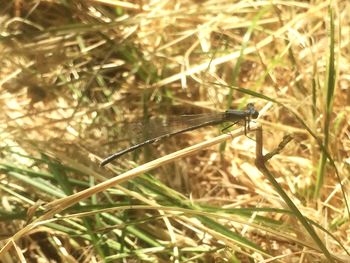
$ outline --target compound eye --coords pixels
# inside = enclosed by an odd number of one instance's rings
[[[258,118],[259,114],[259,112],[255,110],[254,105],[253,103],[248,103],[247,106],[247,110],[250,114],[250,117],[254,119]]]
[[[254,104],[252,103],[248,103],[247,105],[247,109],[250,110],[254,109]]]

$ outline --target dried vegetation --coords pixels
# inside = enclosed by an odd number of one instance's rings
[[[345,196],[349,192],[350,150],[349,114],[350,110],[350,1],[226,1],[222,0],[192,1],[181,0],[129,1],[96,0],[86,1],[33,1],[13,0],[0,2],[0,71],[1,135],[0,192],[2,204],[0,211],[1,246],[0,259],[4,262],[16,262],[20,259],[65,262],[123,261],[128,262],[261,262],[307,262],[332,261],[349,262],[349,212]],[[264,149],[268,152],[274,149],[286,134],[292,134],[294,140],[268,162],[268,168],[278,182],[278,186],[273,185],[255,166],[255,141],[241,135],[209,148],[200,147],[183,158],[171,155],[166,161],[157,158],[219,135],[222,127],[205,129],[178,136],[116,161],[105,168],[98,167],[100,160],[120,148],[124,148],[136,132],[120,125],[150,116],[204,113],[214,110],[222,111],[229,107],[242,108],[251,101],[260,112],[259,120],[264,130]],[[317,232],[309,232],[299,220],[298,211]],[[279,195],[284,190],[298,210],[294,209]],[[134,167],[138,170],[118,179],[117,175]],[[155,158],[151,166],[137,166]],[[324,248],[316,241],[317,237],[324,244]]]

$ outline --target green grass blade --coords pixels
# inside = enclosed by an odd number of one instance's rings
[[[323,126],[324,131],[324,135],[323,144],[325,149],[328,149],[329,140],[330,132],[330,127],[331,115],[333,107],[333,101],[335,89],[336,79],[335,56],[335,30],[333,9],[329,6],[330,29],[330,33],[329,38],[330,42],[329,51],[329,56],[327,64],[327,72],[326,70],[327,78],[326,85],[325,89],[327,93],[326,94],[326,100],[324,112],[325,112],[324,127]],[[327,155],[323,149],[319,162],[315,192],[315,197],[318,197],[324,181],[326,166]]]
[[[243,41],[240,50],[239,56],[237,59],[232,75],[232,80],[231,85],[236,86],[237,84],[237,79],[239,75],[241,66],[242,61],[243,63],[244,56],[244,52],[250,40],[254,30],[256,27],[258,22],[263,15],[271,6],[266,6],[260,10],[254,17],[243,38]],[[227,103],[226,108],[231,108],[232,106],[233,92],[232,88],[227,96]]]
[[[219,84],[220,83],[211,82],[211,84],[217,85],[225,87],[236,90],[243,93],[268,101],[275,103],[280,106],[288,110],[296,119],[302,126],[303,128],[307,130],[310,135],[315,139],[322,152],[329,161],[331,165],[334,169],[336,175],[339,182],[341,182],[341,180],[339,172],[337,167],[331,155],[328,150],[323,143],[321,139],[317,136],[300,116],[296,113],[295,113],[293,109],[288,107],[282,103],[275,99],[254,91],[247,89],[239,87],[235,87],[227,85]],[[345,190],[343,184],[340,184],[342,193],[347,210],[348,214],[349,219],[350,217],[350,209],[345,192]]]

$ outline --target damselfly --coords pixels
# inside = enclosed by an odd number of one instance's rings
[[[256,119],[260,113],[255,110],[253,103],[248,103],[246,110],[236,110],[230,109],[220,113],[206,114],[200,114],[200,117],[195,117],[198,115],[186,115],[187,121],[185,121],[186,125],[182,129],[169,130],[161,134],[125,149],[115,153],[102,160],[100,166],[103,166],[107,164],[125,154],[133,151],[139,148],[149,144],[155,143],[163,139],[182,133],[204,127],[209,126],[220,124],[226,122],[234,122],[229,127],[243,120],[244,121],[245,135],[249,129],[249,123],[251,119]],[[148,129],[145,126],[144,129]],[[228,127],[224,128],[227,129]]]

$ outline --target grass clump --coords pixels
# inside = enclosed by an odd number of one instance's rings
[[[348,149],[349,80],[348,76],[349,54],[349,1],[326,2],[320,1],[307,2],[183,1],[14,1],[0,3],[0,61],[1,145],[2,153],[0,191],[2,203],[0,227],[2,235],[0,258],[5,262],[24,260],[100,261],[113,262],[125,261],[224,262],[264,262],[275,261],[288,262],[349,261],[348,234],[349,216],[346,195],[349,162]],[[119,159],[105,168],[98,167],[100,160],[110,154],[129,145],[129,139],[141,134],[142,130],[127,129],[123,124],[145,121],[155,116],[206,113],[213,110],[222,111],[228,108],[244,108],[249,101],[261,112],[258,121],[264,129],[264,151],[272,151],[287,133],[292,133],[294,138],[283,151],[269,161],[268,168],[275,180],[272,184],[255,166],[255,141],[243,135],[243,131],[233,131],[232,136],[220,133],[220,128],[203,129],[175,137]]]

